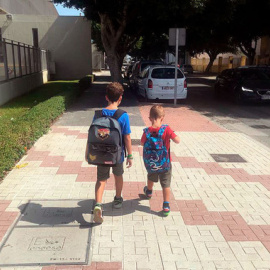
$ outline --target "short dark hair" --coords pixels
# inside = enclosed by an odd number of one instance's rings
[[[106,88],[106,95],[111,102],[115,102],[119,100],[119,98],[123,95],[124,91],[124,89],[122,85],[120,83],[116,82],[111,82],[113,83],[108,84]]]
[[[151,107],[149,116],[150,118],[155,120],[161,118],[165,116],[165,112],[163,106],[157,105],[155,105]]]

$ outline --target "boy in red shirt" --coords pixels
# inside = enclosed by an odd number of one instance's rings
[[[148,155],[144,155],[144,160],[148,173],[148,177],[147,186],[144,187],[144,193],[148,199],[151,199],[154,183],[160,181],[163,191],[163,215],[168,216],[170,212],[170,208],[169,204],[170,198],[170,188],[172,168],[171,169],[170,148],[170,139],[172,139],[175,143],[180,144],[180,139],[171,129],[168,125],[162,125],[163,120],[165,115],[164,108],[158,105],[154,105],[150,110],[150,114],[149,118],[152,124],[152,126],[144,130],[144,132],[141,139],[141,143],[144,147],[144,154],[146,149],[149,145],[149,140],[151,140],[150,145],[156,142],[157,148],[162,147],[162,143],[166,147],[165,152],[168,156],[168,162],[162,163],[167,159],[159,156],[164,154],[163,153],[156,151],[156,157],[150,160],[146,160]],[[158,139],[152,139],[157,138],[161,135],[161,145]],[[157,161],[157,163],[153,163],[153,161]],[[161,159],[158,162],[157,159]],[[153,168],[148,168],[148,166]]]

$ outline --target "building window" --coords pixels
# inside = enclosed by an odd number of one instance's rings
[[[38,48],[39,47],[38,34],[38,29],[36,28],[32,28],[33,40],[33,46]]]

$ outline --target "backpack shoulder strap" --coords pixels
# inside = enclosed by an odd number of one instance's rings
[[[168,125],[162,125],[159,130],[158,134],[161,138],[163,134],[164,134],[165,130],[166,129]]]
[[[111,117],[117,120],[125,113],[127,112],[121,109],[117,109],[113,116]]]
[[[102,110],[96,110],[95,112],[94,119],[100,118],[103,117]]]
[[[146,128],[143,130],[145,134],[147,139],[151,137],[151,132],[150,134],[149,128]]]

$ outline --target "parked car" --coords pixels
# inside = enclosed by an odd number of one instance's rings
[[[175,68],[169,65],[163,66],[149,66],[142,71],[139,77],[138,82],[138,94],[148,99],[174,99],[175,79]],[[177,74],[177,99],[187,99],[187,84],[186,79],[182,71],[178,67]]]
[[[270,77],[268,76],[262,71],[256,68],[250,67],[231,69],[224,70],[217,78],[214,87],[216,97],[219,97],[224,94],[229,96],[234,99],[235,102],[240,103],[244,101],[257,101],[270,100]]]
[[[185,73],[185,72],[189,74],[192,74],[194,71],[192,65],[186,64],[182,64],[180,67],[181,70]]]
[[[124,73],[124,77],[128,79],[130,76],[132,72],[133,64],[130,64],[130,65],[126,67]]]
[[[152,65],[150,66],[159,65],[163,65],[163,62],[159,60],[143,60],[136,62],[133,66],[129,81],[130,86],[132,90],[137,91],[138,87],[138,77],[139,75],[146,67]]]
[[[268,65],[253,65],[249,66],[245,66],[241,67],[238,68],[244,69],[248,68],[251,69],[249,68],[260,70],[264,72],[265,73],[270,77],[270,66]]]

